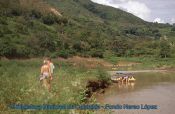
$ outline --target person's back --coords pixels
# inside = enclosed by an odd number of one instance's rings
[[[42,67],[41,68],[41,74],[40,81],[42,81],[44,87],[48,88],[49,92],[50,90],[50,81],[49,77],[51,76],[50,69],[49,65],[48,67],[48,62],[44,61],[44,63]]]
[[[49,70],[50,72],[49,67],[49,66],[45,64],[45,66],[44,64],[41,68],[41,74],[48,74],[49,76]]]

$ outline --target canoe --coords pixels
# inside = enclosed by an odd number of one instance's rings
[[[122,81],[122,75],[121,77],[117,76],[112,76],[111,79],[113,82],[118,82]],[[136,80],[133,76],[132,78],[128,78],[128,82],[132,82],[136,81]]]

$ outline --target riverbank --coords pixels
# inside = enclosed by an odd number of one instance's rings
[[[151,70],[149,69],[154,70],[174,70],[175,68],[175,58],[164,58],[148,57],[120,57],[110,56],[106,56],[104,59],[109,62],[113,64],[114,66],[113,65],[113,70]]]
[[[0,80],[0,86],[1,92],[0,96],[1,100],[0,111],[5,111],[9,112],[12,111],[16,111],[9,108],[8,105],[11,104],[30,104],[34,105],[49,104],[77,104],[92,103],[96,103],[96,101],[92,94],[97,92],[101,94],[105,93],[104,89],[108,87],[110,84],[103,81],[106,80],[106,81],[110,80],[110,77],[106,71],[112,70],[113,68],[117,68],[117,70],[123,69],[126,70],[130,70],[144,67],[145,69],[149,69],[144,65],[148,63],[133,61],[126,61],[132,66],[117,66],[118,63],[122,63],[125,59],[120,58],[116,64],[104,59],[92,58],[72,57],[74,58],[64,59],[60,58],[56,59],[52,59],[56,67],[54,75],[54,78],[52,82],[52,88],[51,93],[41,87],[38,77],[40,73],[40,68],[42,64],[42,59],[37,58],[35,59],[11,60],[5,59],[1,59],[0,64],[0,78],[3,80]],[[59,113],[66,114],[70,112],[70,110],[52,110],[48,111],[44,111],[43,114],[48,113]],[[89,98],[88,95],[87,90],[91,90]],[[85,111],[82,113],[87,114],[89,111]],[[92,83],[95,83],[95,86],[92,86]],[[18,110],[20,114],[21,111],[22,110]],[[167,64],[161,64],[166,66]],[[22,111],[27,112],[27,110]],[[149,67],[150,69],[153,67]],[[137,63],[138,64],[132,64]],[[154,63],[151,64],[154,65]],[[89,88],[88,86],[89,83]]]
[[[55,66],[55,70],[53,80],[51,83],[52,87],[50,92],[43,88],[39,82],[40,68],[42,64],[42,59],[37,59],[17,60],[0,60],[0,78],[3,80],[0,80],[0,87],[1,91],[0,98],[0,111],[7,112],[15,111],[20,113],[24,112],[33,111],[31,110],[18,110],[10,109],[8,106],[12,104],[27,104],[36,105],[49,104],[53,105],[62,104],[75,104],[94,103],[94,97],[87,97],[86,92],[89,81],[93,81],[102,82],[98,80],[108,80],[106,76],[107,74],[105,70],[97,64],[95,62],[96,67],[90,67],[85,66],[85,64],[78,61],[79,63],[75,65],[75,63],[71,61],[57,59],[53,59]],[[70,110],[47,110],[41,113],[43,114],[50,113],[57,113],[66,114],[70,112]],[[105,87],[106,85],[105,83],[101,83],[101,87]],[[83,113],[88,113],[88,111],[82,110]],[[40,112],[39,110],[34,112]],[[89,87],[90,89],[90,84]]]
[[[113,75],[117,73],[128,74],[133,73],[131,74],[140,73],[156,73],[167,72],[171,70],[166,69],[168,70],[141,70],[127,71],[109,71],[107,72],[111,75]]]

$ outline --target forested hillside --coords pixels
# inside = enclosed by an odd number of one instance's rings
[[[89,0],[1,0],[0,3],[0,56],[10,58],[21,58],[36,57],[45,56],[58,57],[58,56],[66,58],[70,56],[76,55],[90,57],[98,57],[103,58],[106,53],[113,54],[117,56],[141,56],[172,57],[175,52],[174,47],[175,31],[175,27],[171,25],[167,24],[163,24],[153,23],[146,22],[139,18],[131,14],[118,9],[113,8],[93,3]]]

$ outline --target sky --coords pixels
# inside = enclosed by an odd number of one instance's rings
[[[121,9],[128,12],[133,14],[141,18],[146,21],[152,22],[165,23],[171,23],[169,24],[175,23],[175,0],[90,0],[96,3],[102,4],[105,5],[110,6]]]

